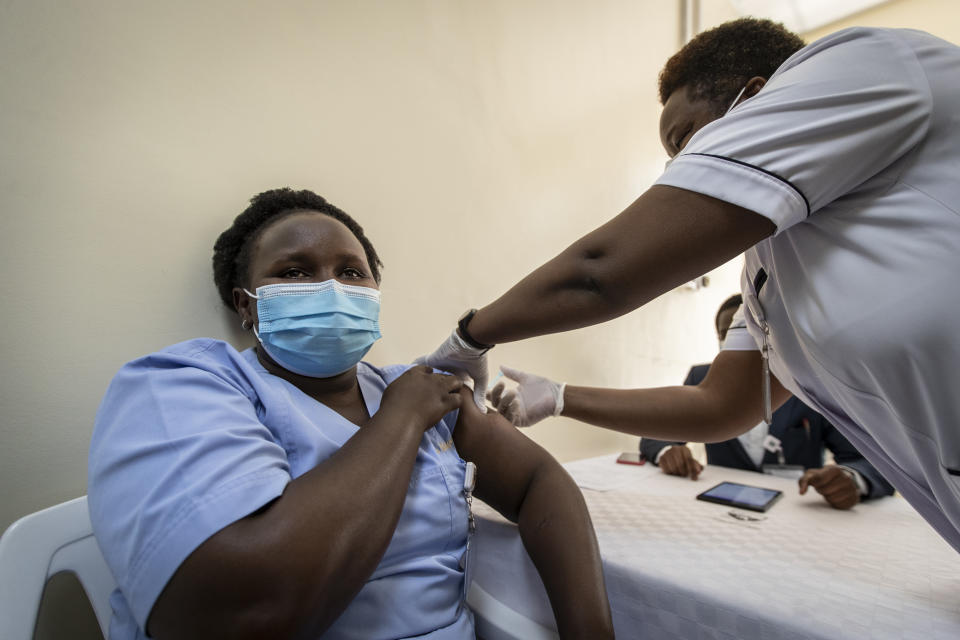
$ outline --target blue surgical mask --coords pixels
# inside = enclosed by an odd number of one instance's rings
[[[332,279],[318,283],[275,284],[258,287],[255,294],[244,291],[257,300],[259,327],[253,328],[258,340],[272,359],[287,370],[301,375],[318,378],[332,377],[350,369],[358,363],[381,335],[379,328],[380,291],[371,288],[344,284]]]

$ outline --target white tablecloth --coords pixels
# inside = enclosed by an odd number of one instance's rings
[[[800,497],[795,481],[708,465],[698,481],[669,476],[650,464],[641,467],[616,464],[614,455],[565,464],[582,489],[598,535],[617,638],[766,640],[909,639],[960,639],[960,557],[898,496],[862,503],[848,511],[833,510],[813,489]],[[474,583],[521,615],[555,630],[554,619],[542,583],[522,547],[516,528],[486,505],[476,503],[477,525]],[[783,490],[785,496],[764,515],[695,500],[695,495],[725,480]],[[746,522],[730,516],[729,511],[765,518],[757,522]]]

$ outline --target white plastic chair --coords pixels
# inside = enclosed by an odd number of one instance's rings
[[[102,633],[106,639],[112,613],[108,598],[117,585],[94,539],[87,508],[87,498],[84,496],[26,516],[13,523],[0,538],[0,640],[32,640],[44,588],[49,578],[62,571],[70,571],[76,575],[91,603]],[[478,634],[486,640],[557,640],[557,633],[515,612],[474,583],[469,590],[468,602],[474,612]]]
[[[4,640],[32,640],[41,599],[46,582],[53,575],[63,571],[73,572],[83,587],[92,605],[103,636],[107,638],[111,612],[109,597],[117,585],[95,541],[84,496],[23,517],[12,524],[0,538],[0,637]]]
[[[469,586],[467,601],[474,614],[477,635],[485,640],[558,640],[559,636],[555,630],[547,628],[515,611],[501,602],[474,582]]]

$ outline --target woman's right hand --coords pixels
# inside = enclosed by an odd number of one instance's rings
[[[395,412],[412,421],[425,431],[437,423],[448,413],[460,408],[461,404],[460,390],[464,384],[456,376],[434,372],[431,367],[419,365],[411,368],[387,386],[381,401],[381,411]]]
[[[450,336],[432,353],[414,360],[415,364],[426,365],[452,373],[465,382],[468,377],[473,379],[474,385],[474,400],[481,413],[486,413],[486,408],[484,400],[488,379],[486,349],[479,349],[470,345],[459,335],[458,330],[454,330]]]
[[[549,379],[505,366],[499,367],[505,377],[518,383],[516,389],[506,390],[502,380],[488,393],[488,397],[500,413],[518,427],[529,427],[548,417],[560,415],[564,406],[564,391],[566,384],[555,382]]]

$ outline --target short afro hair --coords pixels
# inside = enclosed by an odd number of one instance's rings
[[[758,76],[767,79],[792,55],[805,46],[803,39],[780,24],[765,19],[741,18],[720,25],[697,35],[669,59],[659,75],[659,96],[661,104],[665,104],[673,92],[688,87],[692,99],[706,100],[718,116],[727,108],[738,92],[751,78]]]
[[[250,204],[218,238],[214,246],[213,263],[214,281],[221,299],[228,308],[235,311],[232,292],[235,287],[243,286],[247,279],[252,247],[265,228],[290,214],[301,211],[315,211],[331,217],[343,223],[353,234],[363,247],[375,281],[380,283],[382,263],[376,251],[360,225],[350,216],[310,190],[295,191],[289,188],[280,188],[262,192],[251,199]]]
[[[717,334],[721,336],[721,340],[725,336],[729,325],[721,330],[720,323],[721,314],[725,311],[731,309],[735,309],[739,307],[743,304],[742,294],[734,294],[726,299],[719,308],[715,316],[715,327]]]

